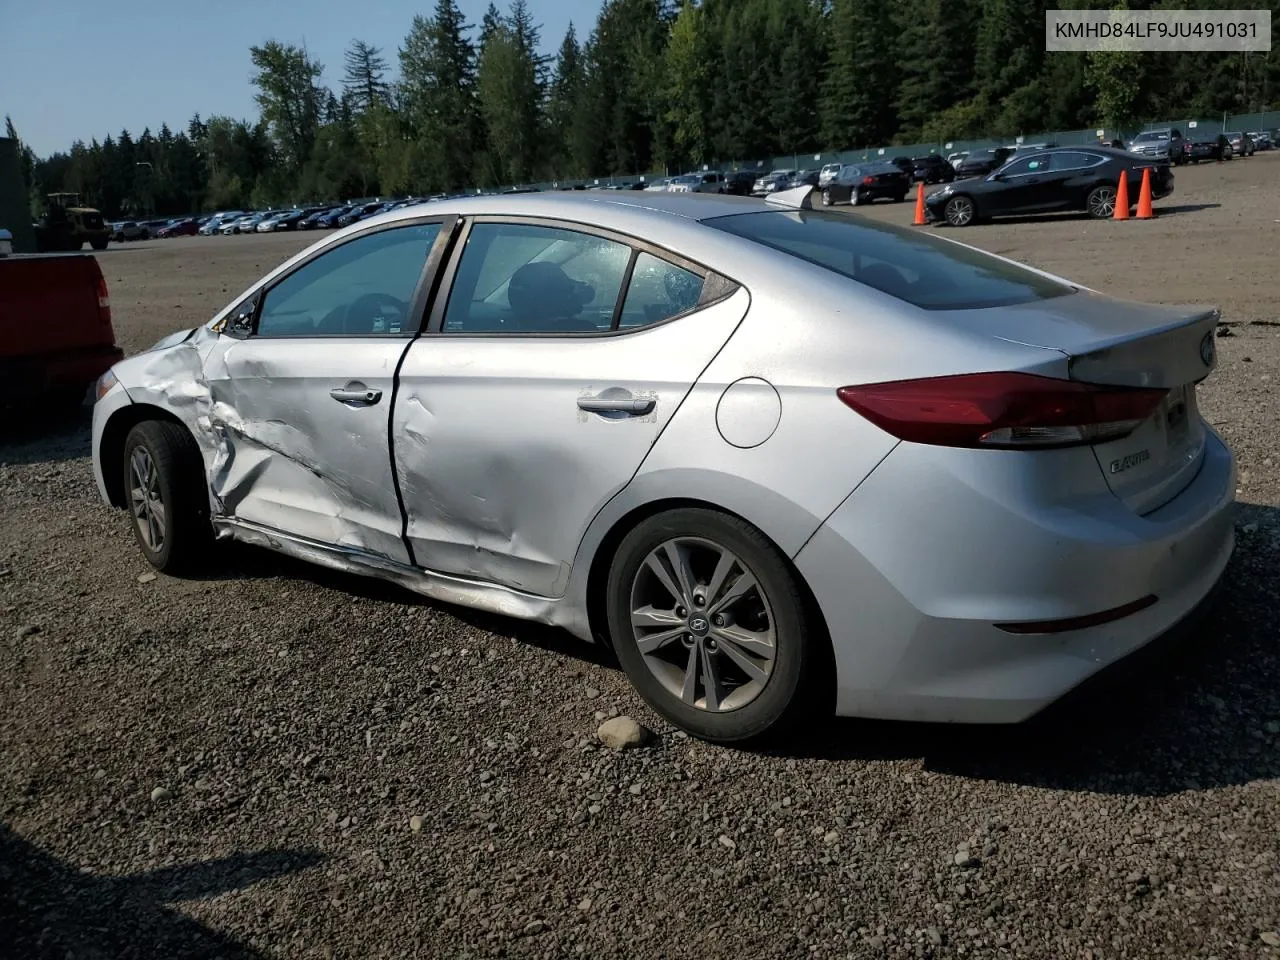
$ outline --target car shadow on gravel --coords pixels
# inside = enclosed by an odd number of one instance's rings
[[[606,668],[620,668],[610,647],[601,643],[586,643],[559,628],[434,600],[391,582],[316,565],[254,546],[234,542],[219,544],[221,555],[211,569],[198,578],[204,580],[272,579],[277,578],[300,580],[345,594],[383,603],[428,607],[485,632],[510,638],[522,644]]]
[[[60,462],[90,457],[91,448],[91,408],[85,404],[75,410],[54,412],[25,409],[4,412],[4,416],[0,416],[0,465],[10,466]]]
[[[1280,561],[1280,509],[1255,504],[1239,506],[1239,544],[1219,590],[1194,623],[1161,638],[1108,669],[1024,724],[1006,726],[942,725],[837,719],[801,743],[778,744],[770,753],[835,761],[922,758],[926,768],[939,773],[1058,790],[1137,796],[1162,796],[1280,777],[1280,644],[1276,643],[1275,625],[1280,615],[1275,573]]]
[[[135,956],[220,958],[246,960],[263,954],[171,909],[169,904],[203,898],[242,889],[260,881],[306,870],[324,859],[315,851],[266,850],[121,877],[94,875],[47,853],[0,824],[0,930],[7,945],[5,955],[31,960]]]
[[[1216,209],[1221,207],[1221,203],[1198,203],[1196,204],[1182,204],[1165,206],[1161,205],[1154,208],[1157,217],[1168,215],[1175,215],[1199,212],[1211,209]]]

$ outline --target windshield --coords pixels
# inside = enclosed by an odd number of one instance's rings
[[[922,308],[933,310],[979,309],[1031,302],[1073,293],[1075,288],[975,249],[905,228],[859,217],[820,211],[780,211],[731,215],[704,220],[705,225],[740,236],[817,265]]]
[[[695,175],[684,175],[673,178],[671,182],[678,184],[697,184],[701,179]]]

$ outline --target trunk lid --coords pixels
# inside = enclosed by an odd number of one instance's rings
[[[1126,437],[1093,446],[1094,454],[1112,492],[1138,514],[1148,513],[1168,502],[1190,483],[1200,468],[1206,436],[1196,401],[1196,386],[1216,365],[1215,331],[1219,315],[1215,308],[1161,306],[1117,300],[1084,290],[1076,293],[1026,304],[981,311],[960,311],[967,326],[1000,339],[1057,350],[1068,356],[1068,375],[1071,380],[1100,385],[1167,389],[1169,393],[1151,416]]]

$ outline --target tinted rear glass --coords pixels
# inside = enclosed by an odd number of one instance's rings
[[[702,221],[707,225],[760,243],[830,270],[919,307],[932,310],[977,309],[1037,301],[1074,292],[1075,288],[973,249],[916,231],[839,213],[815,211],[780,211],[732,215]]]
[[[860,165],[858,168],[864,175],[890,173],[898,174],[903,172],[897,164],[887,161],[879,161]]]

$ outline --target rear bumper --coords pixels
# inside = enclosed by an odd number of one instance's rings
[[[17,402],[30,400],[31,396],[67,389],[86,389],[125,355],[121,349],[113,345],[52,353],[0,361],[0,402]]]
[[[1203,464],[1195,479],[1171,502],[1147,516],[1136,516],[1111,494],[1093,465],[1101,490],[1081,497],[1078,492],[1088,472],[1068,458],[1047,458],[1043,481],[1028,485],[1026,474],[1004,484],[978,459],[991,451],[944,451],[902,443],[820,529],[794,560],[820,605],[832,637],[837,669],[837,714],[903,720],[988,723],[1018,722],[1032,716],[1102,669],[1176,627],[1196,609],[1219,581],[1233,550],[1234,458],[1216,434],[1209,430]],[[1070,632],[1017,635],[996,628],[996,623],[1070,619],[1117,608],[1149,595],[1159,598],[1153,605],[1116,621]]]

